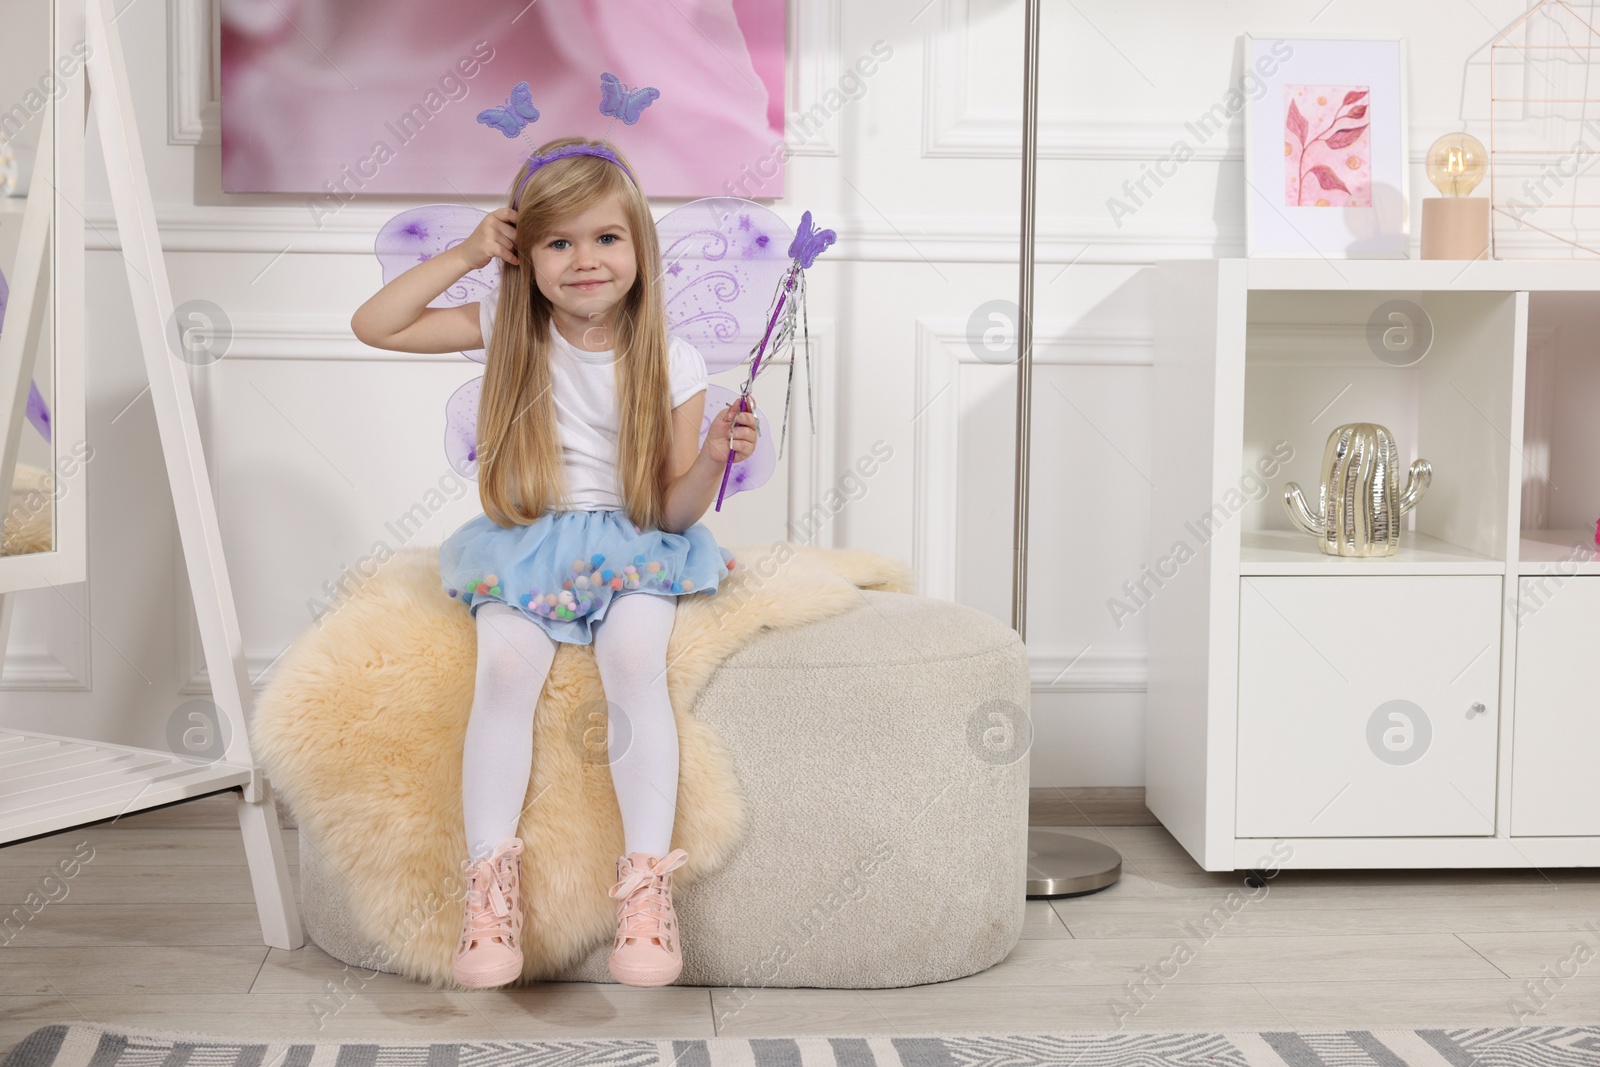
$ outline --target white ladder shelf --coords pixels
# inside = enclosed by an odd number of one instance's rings
[[[252,693],[186,366],[170,354],[165,333],[174,311],[112,0],[87,0],[85,30],[92,53],[85,62],[89,100],[97,119],[128,280],[215,705],[227,724],[227,747],[221,759],[202,761],[167,752],[29,732],[0,730],[0,844],[12,843],[230,789],[238,790],[236,805],[264,943],[291,951],[305,942],[269,781],[253,759],[247,730]],[[0,596],[0,648],[8,635],[12,596]]]

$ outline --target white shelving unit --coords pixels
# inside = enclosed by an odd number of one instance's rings
[[[1205,869],[1315,868],[1600,866],[1600,565],[1594,534],[1600,514],[1600,262],[1204,260],[1159,263],[1151,567],[1144,577],[1149,646],[1146,805]],[[1315,506],[1325,440],[1338,424],[1378,422],[1392,431],[1405,465],[1422,456],[1433,464],[1433,484],[1407,518],[1397,555],[1363,559],[1328,556],[1290,523],[1282,505],[1285,482],[1296,481]],[[1371,333],[1395,300],[1425,311],[1434,339],[1421,359],[1384,352]]]

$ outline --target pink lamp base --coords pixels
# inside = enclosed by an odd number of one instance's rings
[[[1434,197],[1423,199],[1422,206],[1421,258],[1425,260],[1467,260],[1488,258],[1490,204],[1487,198]]]

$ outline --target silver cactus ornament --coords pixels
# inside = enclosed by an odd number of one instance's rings
[[[1432,468],[1428,461],[1419,459],[1412,463],[1404,490],[1398,484],[1399,456],[1390,430],[1379,424],[1355,423],[1340,426],[1330,434],[1325,447],[1318,509],[1311,510],[1297,482],[1286,483],[1283,504],[1294,526],[1316,538],[1319,547],[1324,554],[1359,557],[1392,555],[1398,550],[1402,517],[1415,506],[1431,483]]]

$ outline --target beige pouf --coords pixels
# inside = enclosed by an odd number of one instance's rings
[[[748,830],[726,867],[673,894],[684,939],[681,986],[879,988],[943,981],[975,973],[1003,960],[1020,938],[1025,903],[1030,685],[1025,647],[1015,632],[980,610],[922,596],[863,589],[859,607],[819,622],[761,633],[720,664],[693,706],[693,714],[715,731],[730,754],[748,802]],[[382,956],[352,933],[338,877],[301,829],[301,903],[307,935],[331,956],[369,970]],[[553,980],[609,983],[609,940]],[[734,995],[718,1011],[736,1011],[743,999]]]

